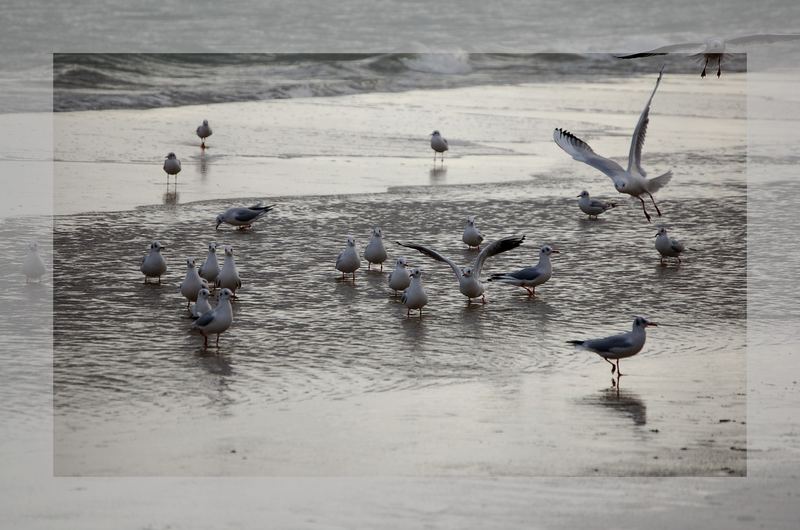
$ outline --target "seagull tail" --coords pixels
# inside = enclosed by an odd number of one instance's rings
[[[486,280],[490,282],[495,281],[501,281],[510,279],[507,273],[495,273],[491,275],[492,276]]]
[[[657,177],[651,179],[647,181],[647,189],[650,193],[654,193],[658,191],[670,181],[672,177],[672,172],[671,170]]]
[[[613,202],[609,202],[608,201],[607,206],[609,209],[615,208],[620,206],[620,204],[618,203]]]

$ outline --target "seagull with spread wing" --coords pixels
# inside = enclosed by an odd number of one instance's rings
[[[651,218],[646,209],[642,195],[649,196],[659,217],[661,213],[652,195],[669,182],[672,176],[671,170],[652,179],[645,178],[647,174],[641,166],[641,154],[645,139],[649,118],[650,105],[661,80],[663,73],[662,67],[654,89],[642,113],[634,130],[628,158],[628,166],[626,170],[616,162],[595,153],[588,144],[568,131],[560,128],[555,129],[553,136],[555,142],[574,159],[585,163],[599,170],[612,179],[617,192],[627,194],[640,200],[645,217],[650,222]]]
[[[691,42],[663,46],[649,51],[615,57],[622,59],[629,59],[675,53],[685,53],[704,62],[701,78],[706,77],[706,71],[709,61],[717,60],[717,77],[721,77],[721,63],[726,55],[730,54],[729,46],[733,47],[734,51],[744,52],[748,45],[761,45],[800,39],[800,34],[756,34],[736,38],[724,39],[715,37],[709,38],[702,42]]]
[[[521,245],[525,238],[524,236],[510,236],[495,241],[485,246],[470,266],[460,267],[451,260],[431,249],[418,244],[395,242],[399,245],[414,249],[438,261],[448,264],[452,269],[459,284],[460,292],[468,298],[468,304],[474,298],[481,298],[485,304],[484,287],[480,280],[481,269],[487,258],[516,248]]]

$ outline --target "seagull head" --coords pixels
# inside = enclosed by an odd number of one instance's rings
[[[420,278],[423,272],[420,268],[415,268],[411,270],[410,274],[409,274],[411,278]]]
[[[407,261],[405,257],[400,257],[396,259],[396,267],[405,268],[407,265]]]
[[[465,220],[465,223],[471,226],[474,226],[476,218],[477,217],[470,215],[472,216],[468,216]]]
[[[201,288],[198,292],[198,299],[202,298],[207,299],[210,294],[210,291],[206,288]]]
[[[155,251],[159,252],[166,247],[162,246],[158,240],[155,240],[151,243],[150,248],[153,250],[157,250]]]
[[[655,235],[654,237],[662,236],[667,236],[667,230],[665,226],[659,226],[658,231]]]
[[[351,235],[348,235],[346,239],[346,243],[348,247],[355,247],[356,243],[356,242],[355,238]]]
[[[705,44],[706,48],[704,52],[707,53],[722,53],[725,49],[725,43],[724,39],[717,37],[712,37],[705,40]]]
[[[219,294],[219,300],[228,299],[233,296],[233,294],[231,290],[227,288],[222,288]]]
[[[206,120],[204,119],[202,123],[203,126],[208,126],[208,120]]]
[[[588,191],[584,190],[576,197],[583,198],[588,198],[589,196],[589,195]]]
[[[175,153],[174,152],[170,152],[166,157],[168,159],[175,159],[176,157]]]
[[[222,224],[224,221],[224,216],[223,214],[219,214],[216,218],[216,229],[218,229],[221,223]]]
[[[473,273],[473,271],[472,267],[464,267],[461,269],[462,275],[462,276],[467,277],[471,277]]]
[[[440,136],[440,132],[438,130],[434,130],[431,134],[431,136]]]
[[[215,254],[217,246],[218,245],[214,242],[212,242],[208,244],[208,249],[210,253]]]
[[[560,251],[553,249],[551,246],[547,245],[543,245],[540,250],[541,255],[549,256],[552,254],[560,254]]]
[[[616,190],[621,193],[625,193],[626,188],[626,184],[624,181],[620,180],[616,180],[615,179],[614,184]]]
[[[234,253],[234,251],[233,247],[228,245],[224,247],[224,251],[226,256],[228,256],[233,257]]]
[[[377,227],[373,227],[372,232],[373,237],[383,238],[382,230],[380,227],[376,226]]]
[[[28,248],[29,250],[34,252],[38,250],[38,243],[35,241],[31,241],[30,243],[29,241]]]
[[[643,328],[655,326],[658,326],[658,323],[649,320],[640,316],[636,316],[633,324],[634,328]]]
[[[195,267],[195,260],[192,258],[187,258],[186,261],[188,270],[189,269],[194,269]]]

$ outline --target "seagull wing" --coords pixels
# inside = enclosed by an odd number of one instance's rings
[[[585,341],[583,345],[584,347],[601,355],[611,353],[609,354],[622,353],[629,349],[633,344],[629,332],[604,338]]]
[[[670,53],[683,51],[688,52],[695,51],[699,48],[703,47],[705,43],[681,43],[677,44],[663,46],[649,51],[619,56],[615,56],[616,58],[623,59],[628,59],[645,57],[659,55],[666,55]]]
[[[800,39],[800,34],[758,34],[754,35],[744,36],[726,40],[726,44],[737,45],[745,45],[752,44],[756,45],[761,44],[768,44],[772,43],[796,40]]]
[[[524,234],[523,236],[511,236],[500,239],[493,242],[484,247],[476,258],[473,264],[473,275],[478,279],[484,262],[490,257],[513,249],[521,245],[525,238]]]
[[[267,213],[263,210],[256,210],[245,208],[239,208],[233,213],[233,217],[236,221],[244,223],[250,222],[255,220],[265,213]]]
[[[214,320],[216,311],[213,309],[204,313],[197,319],[193,325],[193,327],[203,327],[208,325]]]
[[[553,135],[554,141],[566,152],[571,155],[573,159],[583,162],[599,170],[612,179],[618,175],[625,173],[624,169],[617,163],[611,160],[596,154],[587,143],[577,137],[568,131],[560,128],[555,128]]]
[[[436,260],[442,262],[447,263],[453,270],[457,280],[461,278],[461,268],[451,260],[443,256],[437,252],[424,246],[410,243],[403,243],[396,241],[398,245],[417,250],[423,254]]]
[[[673,250],[679,253],[684,251],[685,248],[684,244],[679,241],[675,239],[670,239],[670,245]]]
[[[488,281],[516,280],[527,281],[532,281],[539,277],[543,272],[535,266],[533,267],[527,267],[511,273],[501,273],[493,274]]]
[[[641,176],[646,176],[646,172],[641,168],[641,154],[643,145],[644,145],[649,118],[650,105],[662,78],[664,68],[662,65],[656,84],[646,105],[640,116],[639,120],[633,133],[629,156],[628,167],[627,169],[629,173],[635,168]]]

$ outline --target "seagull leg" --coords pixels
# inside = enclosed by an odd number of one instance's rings
[[[368,261],[368,270],[371,270],[371,262]]]
[[[656,210],[659,217],[662,215],[654,199],[654,198],[650,192],[647,192]]]
[[[380,272],[382,272],[382,263],[380,263]]]
[[[622,374],[619,368],[619,359],[616,360],[616,363],[617,379],[625,374]]]
[[[353,271],[352,276],[353,282],[355,282],[355,271]]]
[[[701,78],[707,77],[706,76],[706,69],[708,62],[709,58],[707,55],[705,58],[705,62],[703,70],[701,73]]]
[[[219,342],[220,334],[217,334],[216,341],[216,346],[219,347]]]
[[[482,304],[486,304],[485,295],[481,295],[482,303]]]
[[[208,339],[207,335],[204,334],[204,348],[207,348],[208,344],[207,338]]]
[[[721,65],[722,55],[720,55],[718,59],[718,66],[717,77],[720,78],[721,74]]]
[[[650,221],[651,223],[651,218],[647,211],[646,212],[645,204],[644,200],[640,197],[638,197],[640,200],[642,204],[642,208],[645,216],[649,223]]]
[[[615,373],[616,369],[616,367],[613,362],[612,362],[608,359],[604,357],[604,360],[610,364],[611,364],[612,368],[611,369],[612,376]]]

